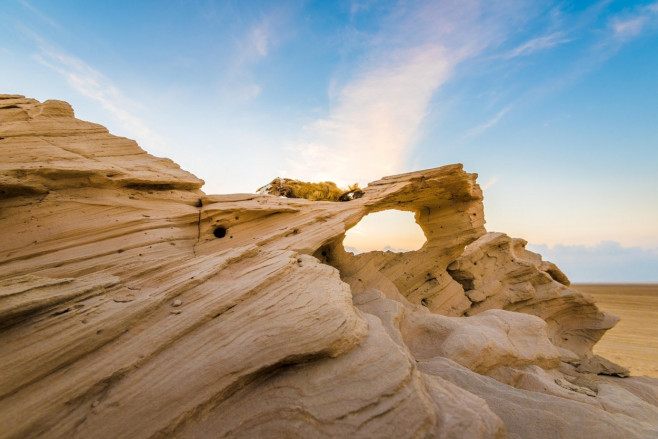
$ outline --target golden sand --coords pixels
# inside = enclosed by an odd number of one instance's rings
[[[658,377],[658,284],[576,284],[575,289],[594,296],[600,309],[614,314],[622,318],[620,322],[605,334],[599,343],[595,345],[594,352],[631,369],[631,374]]]

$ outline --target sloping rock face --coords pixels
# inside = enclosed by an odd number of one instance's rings
[[[592,299],[570,288],[560,269],[524,249],[524,241],[485,231],[481,190],[472,175],[456,165],[385,178],[366,187],[362,198],[343,203],[317,202],[256,194],[206,195],[200,190],[203,182],[168,160],[151,157],[130,140],[109,134],[104,127],[75,119],[70,105],[59,101],[37,101],[14,95],[0,95],[0,318],[0,438],[199,438],[212,437],[501,438],[562,437],[645,438],[658,436],[658,385],[654,379],[605,377],[594,373],[625,375],[626,370],[591,354],[591,347],[617,319],[598,310]],[[376,252],[354,255],[343,250],[344,234],[367,214],[388,209],[412,211],[428,240],[421,250],[404,253]]]

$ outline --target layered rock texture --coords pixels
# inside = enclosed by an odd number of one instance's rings
[[[356,438],[658,438],[658,380],[627,376],[626,369],[592,354],[592,347],[617,319],[599,310],[591,298],[570,288],[568,279],[557,267],[524,249],[525,241],[485,231],[482,195],[475,176],[454,165],[385,178],[365,187],[363,197],[347,202],[316,202],[257,194],[205,195],[200,189],[203,182],[170,161],[149,156],[133,141],[112,135],[100,125],[75,119],[70,105],[60,101],[41,102],[14,95],[0,95],[0,429],[1,438],[253,438],[351,437]],[[406,253],[372,252],[354,255],[343,248],[344,234],[367,214],[390,209],[411,211],[428,239],[420,250]]]

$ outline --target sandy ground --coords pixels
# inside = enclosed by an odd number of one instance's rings
[[[614,314],[622,318],[620,322],[613,328],[607,332],[594,348],[594,352],[631,369],[631,375],[644,375],[658,378],[658,284],[577,284],[572,286],[583,292],[594,296],[600,309]]]

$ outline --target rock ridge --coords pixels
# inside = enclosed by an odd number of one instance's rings
[[[598,309],[592,298],[573,289],[561,269],[524,248],[526,241],[486,230],[481,190],[474,175],[458,164],[382,178],[363,189],[363,197],[342,203],[290,199],[262,194],[207,195],[200,190],[204,182],[169,160],[148,155],[134,141],[110,134],[103,126],[76,119],[70,105],[61,101],[40,102],[20,95],[0,95],[0,256],[0,438],[312,437],[479,438],[610,437],[645,438],[658,436],[658,385],[655,379],[625,376],[628,370],[592,353],[592,347],[618,319]],[[413,212],[428,241],[420,250],[405,253],[371,252],[354,255],[343,248],[344,233],[368,214],[391,209]]]

